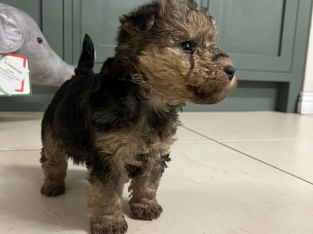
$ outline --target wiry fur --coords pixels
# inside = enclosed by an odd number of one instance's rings
[[[207,9],[198,10],[195,1],[156,0],[141,6],[131,13],[120,18],[121,24],[117,39],[118,44],[115,56],[106,60],[99,74],[93,74],[92,70],[94,57],[90,46],[84,44],[84,48],[75,77],[64,83],[55,95],[45,113],[42,123],[42,139],[43,147],[41,161],[45,177],[45,181],[41,191],[45,196],[55,196],[65,192],[66,158],[72,158],[75,163],[87,165],[88,171],[88,179],[90,184],[87,188],[88,205],[91,209],[91,233],[126,233],[127,226],[121,210],[123,200],[122,195],[124,183],[132,179],[129,189],[132,193],[130,203],[131,209],[136,217],[146,219],[158,218],[163,209],[156,201],[156,191],[169,158],[170,147],[174,143],[177,127],[180,123],[177,114],[183,104],[187,102],[206,104],[213,104],[223,99],[228,91],[236,87],[236,79],[229,81],[223,68],[233,65],[227,56],[216,47],[217,35],[213,18],[209,14]],[[186,54],[179,45],[186,41],[193,41],[197,46],[193,54]],[[86,37],[85,42],[90,44],[90,38]]]

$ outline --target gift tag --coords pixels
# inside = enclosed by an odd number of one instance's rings
[[[28,60],[26,56],[17,55],[13,54],[7,55],[0,55],[0,95],[4,96],[21,95],[31,95],[30,77],[28,64]]]

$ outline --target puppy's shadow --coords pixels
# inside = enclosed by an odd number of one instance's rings
[[[6,167],[1,173],[3,181],[2,186],[3,190],[0,193],[1,201],[0,208],[4,213],[14,215],[16,220],[24,220],[26,216],[30,224],[37,223],[39,227],[45,224],[49,227],[55,226],[55,229],[68,230],[85,230],[88,234],[90,229],[89,212],[87,207],[86,192],[86,186],[88,183],[86,179],[87,175],[86,171],[82,169],[68,169],[66,181],[66,193],[56,197],[48,198],[40,194],[40,190],[44,177],[39,164],[38,167],[30,166],[16,166]],[[135,219],[131,211],[128,203],[129,199],[126,195],[126,191],[124,191],[124,200],[122,209],[124,214],[130,219]]]
[[[10,115],[0,115],[0,122],[18,122],[35,121],[41,122],[43,116],[40,114],[35,114],[31,115],[27,114],[21,115],[16,115],[12,114]]]

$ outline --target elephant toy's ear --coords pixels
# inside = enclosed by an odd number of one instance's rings
[[[0,53],[6,54],[15,52],[19,50],[24,42],[25,38],[23,29],[20,22],[19,21],[18,17],[14,15],[14,10],[4,8],[0,9]]]

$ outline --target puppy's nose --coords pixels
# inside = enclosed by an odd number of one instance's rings
[[[224,69],[225,73],[228,75],[228,79],[231,81],[233,78],[235,74],[235,68],[231,66],[226,66]]]

